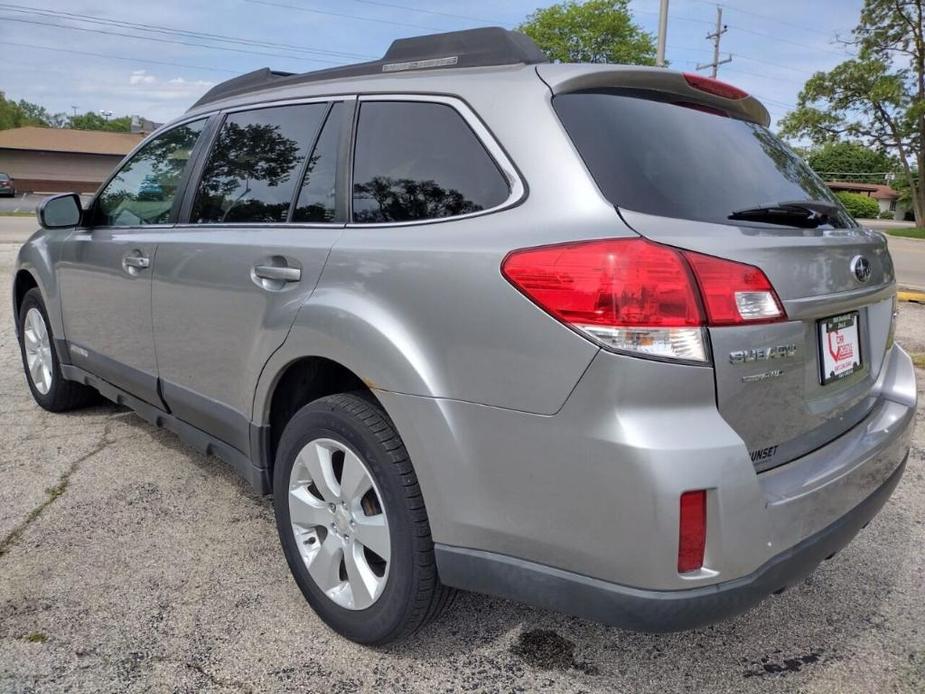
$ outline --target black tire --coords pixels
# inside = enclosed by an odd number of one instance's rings
[[[27,384],[36,403],[44,409],[53,412],[62,412],[84,407],[99,401],[99,395],[95,389],[73,381],[66,380],[62,375],[58,358],[54,346],[54,335],[39,288],[32,288],[25,295],[19,310],[18,322],[20,351]],[[25,322],[29,309],[37,309],[41,314],[47,329],[51,346],[52,374],[51,384],[47,393],[41,393],[37,388],[29,371],[25,346]]]
[[[346,638],[366,645],[381,645],[407,637],[439,615],[446,607],[454,594],[453,590],[442,585],[438,578],[428,518],[416,476],[404,445],[388,417],[378,404],[358,392],[325,397],[302,407],[287,424],[279,443],[273,477],[273,493],[278,532],[289,567],[306,600],[327,625]],[[296,457],[306,444],[318,438],[332,439],[345,444],[359,456],[367,466],[380,492],[388,520],[391,549],[388,578],[380,597],[365,610],[352,610],[342,607],[327,597],[311,577],[300,555],[290,522],[288,499],[290,474]]]

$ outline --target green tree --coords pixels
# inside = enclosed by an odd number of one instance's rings
[[[62,127],[67,118],[62,113],[52,114],[44,107],[24,100],[19,100],[18,105],[23,114],[25,123],[29,125],[35,125],[45,127]]]
[[[611,63],[654,65],[656,52],[654,37],[634,23],[628,7],[629,0],[569,0],[533,12],[517,29],[533,39],[551,60],[562,62]]]
[[[793,137],[807,137],[817,145],[845,138],[858,139],[874,148],[895,156],[909,185],[916,221],[925,226],[925,60],[925,27],[925,0],[866,0],[850,43],[858,49],[858,57],[842,63],[828,72],[818,72],[809,79],[799,95],[797,109],[787,115],[781,124],[782,135]]]
[[[901,167],[897,160],[884,152],[875,150],[856,142],[841,141],[837,142],[827,142],[806,152],[804,157],[811,167],[822,177],[827,180],[855,181],[881,184],[886,183],[892,179]]]
[[[51,114],[43,107],[24,100],[17,102],[6,99],[2,92],[0,92],[0,130],[14,128],[30,126],[49,127],[57,127],[62,123],[64,118],[63,114]]]
[[[67,122],[67,126],[74,129],[116,132],[131,132],[131,116],[125,116],[117,118],[107,119],[101,115],[93,112],[89,112],[82,114],[69,117]]]

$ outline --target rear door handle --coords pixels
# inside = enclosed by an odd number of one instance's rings
[[[286,282],[297,282],[301,280],[301,269],[296,267],[259,265],[254,268],[254,276],[262,279]]]

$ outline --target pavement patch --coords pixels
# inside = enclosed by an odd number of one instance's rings
[[[743,673],[743,677],[761,677],[771,675],[783,675],[800,672],[805,666],[814,665],[820,662],[821,652],[816,652],[790,657],[781,657],[779,650],[772,656],[765,656],[751,665],[755,666]]]
[[[563,637],[553,630],[543,629],[523,631],[510,649],[512,653],[520,658],[528,665],[544,670],[559,670],[564,671],[575,669],[590,675],[598,675],[598,670],[594,665],[576,660],[574,655],[576,648],[575,643]]]

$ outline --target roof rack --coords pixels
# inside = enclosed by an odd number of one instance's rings
[[[225,98],[274,87],[309,83],[318,81],[414,70],[474,67],[517,64],[532,64],[548,62],[547,55],[525,34],[498,27],[473,29],[394,40],[381,60],[342,66],[299,74],[274,71],[264,68],[222,82],[208,91],[194,104],[193,108]]]

